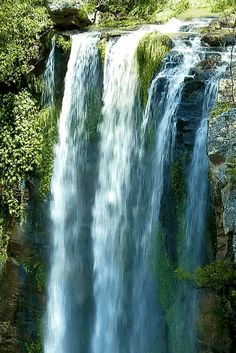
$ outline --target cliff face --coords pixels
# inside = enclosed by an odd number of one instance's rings
[[[216,105],[209,120],[208,143],[208,154],[210,165],[210,178],[214,203],[216,225],[216,236],[214,240],[215,258],[216,260],[220,259],[236,261],[236,120],[235,95],[236,66],[233,60],[233,50],[228,58],[229,64],[224,75],[220,81]],[[235,352],[236,312],[235,296],[230,296],[227,298],[223,296],[215,296],[209,293],[206,297],[202,312],[203,322],[208,322],[207,327],[208,337],[212,336],[212,341],[210,345],[213,351]],[[233,16],[231,21],[227,21],[229,27],[228,31],[233,33],[235,29],[235,20]],[[221,27],[220,20],[215,26]],[[232,50],[228,48],[228,53]],[[225,314],[227,311],[227,319]]]
[[[216,242],[216,258],[221,258],[230,257],[236,261],[236,165],[236,111],[235,107],[236,91],[235,83],[236,77],[236,64],[234,59],[235,47],[235,38],[236,18],[234,13],[230,16],[226,16],[212,23],[208,30],[208,35],[214,37],[214,33],[225,31],[225,33],[221,34],[222,38],[227,38],[230,34],[233,46],[228,47],[227,51],[228,59],[228,66],[220,82],[216,106],[209,121],[208,157],[209,155],[212,187],[214,197],[217,235]],[[223,46],[227,46],[226,41]]]
[[[216,258],[228,257],[228,256],[236,258],[236,189],[235,176],[236,154],[236,109],[234,108],[211,119],[209,125],[209,139],[208,152],[210,163],[211,178],[214,196],[217,235],[216,242]]]

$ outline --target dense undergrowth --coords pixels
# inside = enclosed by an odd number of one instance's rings
[[[43,88],[43,69],[45,58],[45,49],[49,45],[52,26],[44,1],[38,0],[2,0],[0,14],[0,121],[0,194],[1,216],[3,221],[8,215],[17,220],[22,216],[28,197],[30,184],[36,175],[40,175],[41,170],[43,145],[45,128],[45,109],[41,109],[40,100]]]
[[[84,7],[87,12],[93,12],[97,8],[103,13],[98,26],[105,27],[132,27],[142,23],[153,22],[163,23],[174,17],[177,17],[192,8],[192,16],[197,8],[205,8],[208,13],[212,12],[216,13],[220,13],[226,10],[230,10],[236,5],[235,0],[202,0],[198,1],[194,0],[158,0],[160,1],[152,0],[106,0],[102,1],[96,0],[85,1]]]

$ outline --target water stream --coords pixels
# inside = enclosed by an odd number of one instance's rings
[[[221,70],[212,70],[211,75],[201,79],[196,98],[186,96],[186,85],[195,80],[194,68],[205,56],[198,37],[186,40],[174,40],[174,47],[164,60],[149,89],[147,106],[143,111],[140,96],[140,86],[136,58],[136,49],[141,38],[148,32],[159,29],[162,33],[184,29],[179,21],[171,21],[169,26],[149,26],[108,41],[103,72],[98,50],[99,33],[81,33],[72,36],[72,47],[65,80],[65,87],[59,123],[59,140],[55,148],[55,157],[51,190],[52,250],[48,293],[44,353],[197,353],[197,323],[198,296],[185,284],[177,283],[174,270],[178,264],[190,272],[205,260],[205,228],[208,188],[207,175],[208,163],[206,153],[207,124],[209,112],[214,101]],[[184,166],[186,177],[186,194],[182,201],[182,241],[180,250],[179,235],[180,222],[173,182],[173,167],[178,159],[183,159],[185,151],[179,151],[183,139],[189,156]],[[47,86],[54,74],[53,46],[46,71]],[[198,108],[193,117],[182,109],[189,98]],[[191,131],[191,143],[186,143],[183,131],[178,126],[184,122]],[[54,95],[52,83],[46,97]],[[194,25],[188,24],[186,32]]]

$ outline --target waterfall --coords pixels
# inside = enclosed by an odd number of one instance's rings
[[[56,41],[56,37],[54,36],[52,40],[52,46],[46,65],[46,67],[44,75],[44,89],[42,97],[42,103],[50,107],[51,109],[54,105],[55,91],[55,57]]]
[[[185,79],[189,76],[191,69],[196,65],[199,60],[200,39],[196,38],[190,42],[190,47],[180,41],[176,41],[175,46],[175,57],[168,57],[164,63],[164,67],[153,81],[149,93],[149,97],[145,115],[145,124],[148,124],[148,119],[155,119],[156,125],[156,137],[153,167],[153,174],[151,178],[151,195],[152,193],[150,208],[151,212],[148,226],[147,233],[151,233],[154,226],[159,218],[160,204],[163,192],[164,174],[164,166],[170,161],[172,154],[172,149],[174,145],[175,133],[175,114],[181,99],[181,95]],[[165,80],[163,89],[164,93],[160,95],[160,85]],[[177,65],[175,65],[173,61],[177,61]]]
[[[187,186],[187,197],[185,215],[184,241],[182,255],[179,260],[180,265],[187,271],[193,271],[199,266],[204,264],[206,257],[204,245],[207,241],[205,234],[206,228],[208,189],[208,168],[207,145],[208,117],[214,104],[218,86],[219,79],[224,71],[226,67],[222,66],[213,72],[206,83],[204,95],[201,120],[198,128],[196,134],[192,157],[190,165]],[[197,352],[197,340],[196,342],[197,320],[200,294],[199,291],[184,283],[179,288],[178,298],[176,303],[179,313],[175,316],[184,318],[182,326],[179,320],[175,323],[177,332],[178,331],[186,334],[186,338],[184,343],[181,348],[181,352],[185,353],[192,352]]]
[[[81,254],[81,247],[85,248],[86,226],[86,208],[82,206],[86,191],[82,187],[82,182],[86,175],[87,162],[86,157],[88,146],[85,129],[86,119],[90,119],[88,115],[93,94],[97,87],[99,76],[97,48],[98,37],[93,34],[81,34],[72,36],[72,47],[65,82],[65,88],[59,125],[59,141],[55,150],[55,156],[54,169],[51,190],[52,194],[51,211],[53,242],[53,250],[48,292],[47,325],[45,343],[45,353],[56,353],[77,352],[82,345],[82,338],[78,337],[77,330],[84,333],[86,324],[82,319],[85,302],[86,289],[84,284],[79,288],[73,284],[83,282],[85,276],[88,272],[89,262],[81,261],[86,254]],[[79,321],[83,322],[83,326],[79,327]]]
[[[135,51],[142,33],[137,32],[120,38],[117,42],[109,42],[107,50],[104,72],[103,115],[103,121],[100,126],[101,137],[100,152],[100,162],[98,178],[98,185],[93,212],[93,224],[92,229],[94,256],[94,270],[95,276],[94,291],[96,307],[95,330],[92,345],[92,353],[111,352],[115,353],[122,352],[120,332],[125,313],[123,304],[125,292],[123,286],[124,281],[125,249],[127,240],[128,224],[128,211],[127,200],[131,189],[130,176],[133,158],[138,149],[135,125],[140,114],[137,101],[138,87],[137,69],[135,59]]]
[[[52,222],[52,241],[51,268],[49,280],[44,353],[196,353],[197,341],[196,323],[199,303],[197,292],[176,280],[175,270],[178,265],[190,272],[203,263],[205,223],[208,193],[206,144],[208,115],[214,101],[221,69],[213,71],[212,76],[200,80],[198,96],[199,108],[194,117],[188,116],[183,117],[183,105],[186,99],[185,85],[195,80],[194,68],[205,57],[199,37],[186,40],[174,40],[174,47],[164,59],[150,86],[146,108],[142,109],[139,79],[136,58],[136,49],[141,38],[148,32],[159,30],[164,33],[169,31],[169,25],[144,27],[134,32],[109,38],[106,48],[105,62],[103,69],[98,50],[99,33],[82,33],[72,36],[72,47],[65,80],[65,87],[59,124],[59,140],[55,148],[55,157],[51,190],[50,214]],[[174,164],[179,157],[178,150],[183,138],[178,129],[180,121],[189,124],[194,137],[192,143],[186,143],[188,159],[184,166],[186,170],[186,196],[182,201],[182,216],[181,250],[179,235],[179,214],[177,209],[172,177]],[[45,79],[52,82],[46,96],[52,105],[54,68],[55,45],[53,45],[46,69]],[[171,25],[177,32],[181,27],[180,21],[172,21]],[[181,159],[185,152],[181,151]],[[190,23],[187,30],[191,31]]]

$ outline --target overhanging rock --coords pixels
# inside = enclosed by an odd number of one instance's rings
[[[84,11],[82,2],[75,0],[66,1],[60,0],[48,0],[47,5],[49,12],[51,18],[56,28],[60,30],[68,30],[77,29],[81,28],[86,27],[92,24],[91,20],[88,17],[87,13]]]

